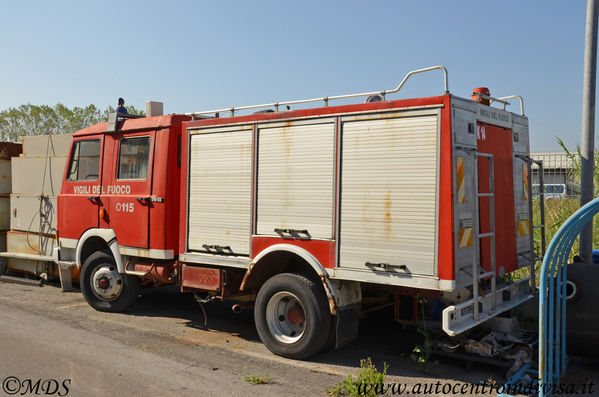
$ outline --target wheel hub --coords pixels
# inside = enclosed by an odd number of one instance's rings
[[[122,293],[123,285],[121,275],[119,274],[114,266],[104,265],[100,265],[95,269],[92,281],[92,290],[97,297],[104,300],[114,300]]]
[[[304,310],[298,298],[294,294],[284,291],[277,293],[270,298],[266,308],[266,318],[268,327],[272,335],[280,342],[287,344],[295,343],[303,336],[305,329],[305,317]]]
[[[287,315],[288,320],[293,324],[300,324],[304,322],[305,318],[300,306],[299,311],[297,307],[293,307],[288,310]]]
[[[109,280],[107,278],[103,278],[99,280],[99,287],[103,289],[107,289],[109,286]]]

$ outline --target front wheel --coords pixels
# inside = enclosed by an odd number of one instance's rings
[[[324,347],[328,340],[332,322],[327,299],[322,287],[311,280],[299,274],[283,273],[268,280],[260,289],[256,299],[254,315],[257,331],[262,341],[271,352],[286,357],[296,359],[305,359],[317,353]]]
[[[99,311],[112,312],[119,312],[124,310],[136,300],[140,287],[140,282],[138,278],[133,276],[123,275],[119,273],[114,260],[111,255],[103,251],[98,251],[89,256],[82,266],[80,277],[80,284],[82,293],[88,303],[95,309]]]

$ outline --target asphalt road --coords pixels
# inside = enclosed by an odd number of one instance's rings
[[[371,357],[379,369],[384,361],[389,364],[387,382],[407,385],[408,391],[419,383],[478,384],[487,380],[504,381],[502,370],[492,366],[475,366],[467,369],[462,362],[443,358],[432,374],[423,373],[408,356],[417,341],[414,330],[406,329],[392,321],[392,316],[387,312],[372,314],[361,323],[360,337],[353,344],[340,350],[328,350],[307,361],[290,360],[273,355],[261,344],[255,330],[251,311],[236,315],[230,309],[231,303],[214,303],[207,306],[208,327],[203,329],[204,317],[190,295],[182,294],[171,288],[144,291],[136,304],[128,312],[116,314],[97,312],[87,305],[80,292],[65,293],[55,286],[37,287],[0,283],[0,380],[7,395],[20,385],[17,395],[35,395],[28,388],[40,380],[39,394],[56,389],[54,395],[87,396],[125,395],[130,396],[233,396],[327,395],[327,389],[358,371],[360,359]],[[269,376],[269,384],[251,385],[243,379],[253,374]],[[599,369],[590,367],[589,372],[597,374]]]

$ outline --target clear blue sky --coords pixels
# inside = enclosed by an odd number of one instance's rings
[[[68,106],[84,106],[92,103],[103,108],[122,96],[128,103],[142,109],[146,100],[164,101],[166,113],[180,113],[225,107],[393,88],[409,70],[440,64],[449,69],[450,92],[468,98],[473,87],[488,86],[494,96],[523,95],[531,129],[531,144],[534,151],[558,150],[555,137],[562,137],[570,147],[580,142],[584,40],[586,1],[479,1],[246,1],[118,1],[98,1],[15,1],[3,3],[0,42],[0,110],[27,103],[53,105],[60,102]],[[417,76],[394,98],[436,95],[443,91],[440,72]],[[512,112],[520,109],[514,102]]]

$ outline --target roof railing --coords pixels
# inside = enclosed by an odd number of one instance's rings
[[[498,98],[498,100],[505,101],[511,99],[519,99],[520,103],[520,112],[523,117],[524,115],[524,108],[523,99],[521,96],[517,95],[512,95],[510,96],[509,96]],[[504,105],[504,109],[505,111],[505,106],[507,105]]]
[[[512,105],[507,101],[510,99],[519,99],[520,103],[520,114],[524,117],[524,109],[523,98],[518,95],[513,95],[499,98],[495,98],[485,94],[478,92],[473,92],[473,94],[479,98],[483,98],[488,100],[492,103],[496,102],[503,105],[503,110],[505,111],[507,106]]]
[[[440,65],[415,70],[408,72],[396,88],[390,90],[376,91],[363,93],[332,96],[309,99],[289,101],[268,103],[264,104],[236,107],[227,108],[212,110],[186,113],[186,115],[194,117],[194,116],[215,114],[215,117],[219,117],[220,113],[229,112],[234,116],[235,112],[243,110],[274,107],[275,111],[278,111],[280,106],[286,106],[323,101],[326,108],[330,101],[344,99],[360,97],[369,97],[375,95],[380,95],[383,101],[386,100],[386,96],[397,92],[403,87],[406,82],[412,75],[437,70],[442,70],[444,77],[444,93],[449,95],[448,80],[448,72],[444,66]]]

